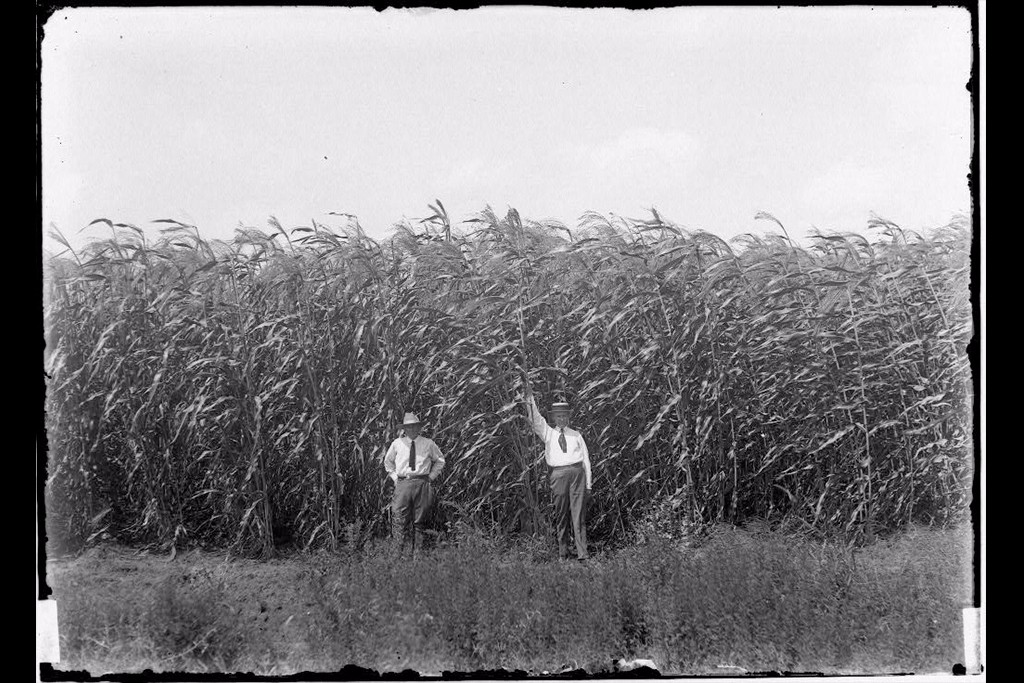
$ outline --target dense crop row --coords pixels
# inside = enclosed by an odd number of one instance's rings
[[[355,520],[383,532],[390,491],[380,460],[405,411],[416,411],[449,459],[440,494],[442,519],[527,531],[543,530],[546,495],[540,445],[526,427],[519,401],[524,368],[542,402],[569,400],[591,448],[595,477],[591,527],[596,538],[620,539],[653,513],[683,524],[782,515],[818,528],[859,532],[952,520],[967,504],[972,461],[971,376],[965,349],[973,331],[968,293],[970,229],[964,220],[924,237],[879,220],[873,223],[875,242],[856,235],[817,235],[804,247],[774,235],[724,240],[663,222],[584,216],[575,231],[553,223],[522,222],[514,209],[503,220],[488,209],[460,234],[437,203],[433,218],[378,242],[357,228],[304,227],[239,230],[231,242],[205,242],[194,228],[173,221],[155,245],[130,226],[109,225],[114,237],[49,260],[46,270],[50,537],[72,545],[104,532],[125,542],[194,543],[252,552],[270,551],[275,530],[287,530],[302,546],[333,547]]]

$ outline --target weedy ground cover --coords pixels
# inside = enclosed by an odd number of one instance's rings
[[[663,673],[696,674],[723,673],[723,666],[758,671],[849,673],[947,673],[962,657],[961,608],[971,603],[970,535],[966,530],[916,528],[858,549],[767,530],[751,531],[722,525],[689,547],[662,537],[598,553],[589,564],[554,562],[549,544],[470,532],[411,561],[398,559],[391,544],[369,541],[359,548],[343,545],[338,552],[297,552],[265,562],[200,551],[184,552],[172,559],[108,545],[47,564],[60,612],[62,669],[102,672],[162,671],[250,671],[267,674],[338,670],[349,664],[381,671],[412,669],[426,673],[504,668],[539,673],[581,668],[607,674],[616,658],[653,658]]]

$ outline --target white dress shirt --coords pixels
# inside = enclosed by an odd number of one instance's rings
[[[577,431],[568,427],[564,428],[564,432],[567,447],[564,453],[559,442],[559,437],[563,431],[550,426],[541,416],[534,399],[531,394],[528,407],[532,428],[543,440],[545,444],[545,459],[548,465],[554,467],[582,463],[585,471],[587,489],[591,488],[592,476],[588,447],[582,435]]]
[[[444,457],[434,441],[424,436],[416,436],[416,469],[409,468],[409,453],[412,440],[404,435],[392,442],[384,458],[384,467],[393,480],[397,482],[400,476],[421,475],[429,475],[431,482],[437,477],[445,463]]]

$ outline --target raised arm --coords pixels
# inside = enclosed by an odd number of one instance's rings
[[[528,421],[529,421],[534,432],[542,438],[546,440],[550,427],[541,415],[530,387],[527,385],[524,391]]]

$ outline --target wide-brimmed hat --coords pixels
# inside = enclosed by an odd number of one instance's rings
[[[419,418],[413,413],[405,413],[403,421],[403,426],[417,425],[421,424]]]
[[[570,412],[570,407],[568,403],[564,402],[554,402],[551,407],[552,412]]]

